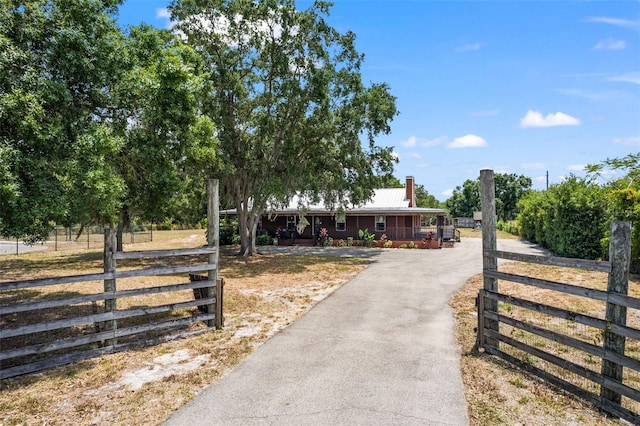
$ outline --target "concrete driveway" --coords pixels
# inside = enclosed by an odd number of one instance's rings
[[[13,255],[26,253],[34,251],[39,251],[48,249],[47,247],[40,244],[32,245],[28,245],[21,242],[0,240],[0,255],[14,254]]]
[[[168,419],[167,425],[468,425],[467,407],[459,369],[460,352],[455,342],[453,313],[447,302],[469,277],[482,272],[481,239],[465,239],[453,249],[429,250],[368,250],[373,263],[356,277],[317,305],[301,318],[269,340],[216,383],[206,388],[193,400]],[[536,253],[535,248],[515,240],[499,240],[498,249]],[[340,255],[340,249],[327,249],[326,253]],[[342,255],[355,255],[348,249],[343,249]]]

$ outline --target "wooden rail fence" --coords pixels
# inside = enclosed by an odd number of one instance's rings
[[[222,305],[224,281],[217,278],[218,247],[218,210],[217,181],[210,180],[208,184],[209,200],[208,247],[171,250],[116,252],[115,229],[105,230],[104,272],[69,276],[0,283],[0,360],[0,380],[85,359],[199,333],[224,326]],[[206,274],[206,279],[167,285],[158,285],[118,290],[118,280],[129,278],[188,275],[198,272]],[[187,258],[184,264],[128,270],[117,270],[116,260],[155,259],[171,259]],[[125,309],[118,309],[118,302],[126,299],[143,300],[144,296],[164,294],[170,303],[147,305],[131,305]],[[84,283],[95,284],[103,281],[103,291],[81,292],[73,287]],[[187,290],[194,296],[175,297],[171,295]],[[204,321],[205,327],[193,327],[184,332],[187,326]],[[207,261],[194,262],[193,257],[207,255]],[[38,290],[57,285],[52,292]]]
[[[478,347],[491,354],[513,363],[551,383],[590,402],[611,414],[635,424],[640,423],[640,330],[627,325],[627,310],[632,309],[632,315],[637,318],[640,307],[640,299],[628,295],[631,222],[614,222],[611,226],[610,261],[600,261],[529,255],[496,250],[495,205],[493,170],[482,170],[480,178],[483,216],[483,262],[484,287],[478,295]],[[502,272],[498,270],[498,258],[513,261],[607,273],[607,289],[603,290]],[[562,294],[598,301],[603,305],[601,311],[605,314],[601,318],[543,303],[545,300],[528,300],[501,292],[498,285],[499,280]],[[570,332],[578,325],[587,327],[596,338],[591,342]],[[553,328],[559,323],[572,324],[561,331]],[[509,314],[514,307],[520,310],[519,315]],[[599,358],[599,363],[579,362]]]

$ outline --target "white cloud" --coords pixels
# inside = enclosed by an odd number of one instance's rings
[[[417,144],[418,138],[414,136],[410,136],[409,138],[401,142],[402,146],[406,147],[407,148],[415,147]]]
[[[640,72],[633,72],[631,73],[627,73],[612,77],[609,78],[609,81],[625,82],[635,84],[640,84]]]
[[[442,143],[446,140],[446,136],[441,136],[437,138],[430,140],[425,139],[414,136],[410,136],[409,138],[401,142],[402,147],[410,148],[418,146],[423,147],[427,147],[434,146],[438,145]]]
[[[628,28],[640,28],[640,21],[635,21],[616,18],[604,17],[591,17],[586,19],[587,22],[603,23],[616,26]]]
[[[423,156],[417,153],[409,153],[409,155],[408,155],[410,158],[421,159],[422,157]]]
[[[457,48],[456,51],[460,52],[473,51],[477,51],[481,49],[481,44],[479,43],[474,43],[472,44],[467,44],[463,46]]]
[[[626,42],[623,40],[615,40],[611,38],[607,38],[609,39],[599,41],[594,47],[594,49],[603,50],[621,50],[626,48]]]
[[[479,136],[470,134],[464,136],[456,138],[452,142],[447,145],[448,148],[470,148],[483,147],[487,146],[486,140]]]
[[[537,163],[523,163],[521,164],[521,168],[526,169],[542,169],[546,167],[545,163],[539,162],[535,162]]]
[[[165,19],[166,21],[165,28],[168,29],[172,29],[175,23],[171,19],[171,15],[168,9],[166,8],[157,8],[156,11],[156,19]]]
[[[529,110],[520,122],[520,128],[537,127],[571,126],[580,125],[580,121],[576,118],[560,112],[547,114],[544,118],[539,111]]]
[[[620,145],[640,145],[640,137],[630,137],[628,138],[616,138],[613,140],[613,144]]]
[[[567,170],[572,171],[579,171],[581,172],[585,170],[586,165],[581,165],[577,164],[579,165],[569,165],[567,168]]]
[[[443,190],[441,194],[447,197],[451,197],[453,193],[453,189],[450,188]]]
[[[170,19],[171,17],[171,15],[167,8],[160,8],[156,9],[156,18],[161,18]]]

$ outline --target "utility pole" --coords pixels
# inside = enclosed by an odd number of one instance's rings
[[[546,174],[546,188],[548,191],[549,187],[549,172],[547,169]]]

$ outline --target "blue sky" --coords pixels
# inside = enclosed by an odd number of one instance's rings
[[[467,179],[476,179],[481,169],[490,168],[499,173],[514,173],[532,177],[534,189],[545,189],[548,170],[550,185],[572,173],[582,177],[584,165],[640,152],[640,1],[621,1],[384,1],[336,0],[327,21],[342,33],[351,29],[357,36],[356,47],[366,57],[361,72],[365,82],[386,82],[397,99],[399,114],[393,121],[391,134],[378,138],[379,145],[392,146],[399,159],[395,174],[402,182],[410,174],[431,194],[443,201]],[[165,8],[169,0],[126,0],[120,9],[119,22],[123,25],[133,25],[143,22],[159,27],[169,27],[169,20]],[[308,7],[310,1],[298,2],[299,8]]]

